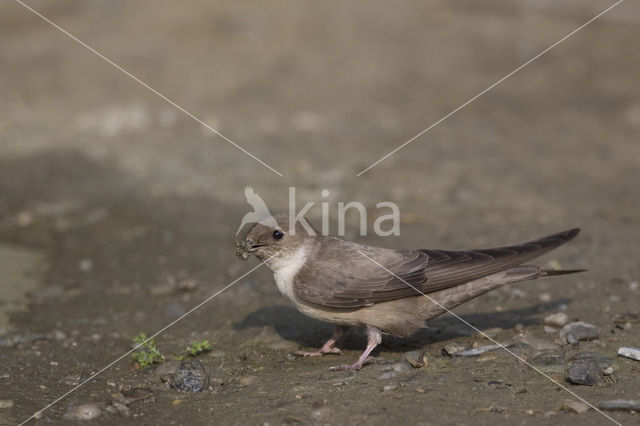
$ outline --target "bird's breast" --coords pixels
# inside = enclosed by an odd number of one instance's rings
[[[276,284],[280,292],[295,302],[297,300],[293,290],[293,284],[296,275],[304,265],[307,259],[308,250],[304,245],[297,249],[297,250],[283,258],[275,260],[270,266],[273,271]]]

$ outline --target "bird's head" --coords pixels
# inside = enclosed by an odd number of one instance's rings
[[[248,258],[250,254],[253,254],[261,260],[266,260],[273,256],[275,258],[286,258],[290,256],[307,243],[316,238],[317,230],[304,217],[292,224],[288,213],[281,213],[260,222],[253,224],[243,239],[236,243],[237,248],[236,253],[243,260]]]

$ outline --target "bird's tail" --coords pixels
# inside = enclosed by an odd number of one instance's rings
[[[586,271],[581,269],[569,270],[549,270],[543,269],[536,265],[520,265],[499,272],[464,284],[429,293],[429,298],[433,300],[424,303],[420,312],[423,320],[430,320],[455,307],[487,292],[506,285],[518,282],[550,276],[571,274]]]
[[[589,271],[587,269],[583,269],[555,270],[542,269],[540,270],[541,274],[540,277],[545,276],[551,276],[564,275],[577,273]]]

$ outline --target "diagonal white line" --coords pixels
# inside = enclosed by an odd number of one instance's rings
[[[468,105],[521,70],[554,48],[608,12],[625,0],[618,0],[618,1],[591,19],[568,34],[530,59],[505,76],[489,86],[429,126],[416,135],[385,155],[357,174],[356,176],[360,176],[384,160],[409,144]]]
[[[168,324],[150,336],[144,341],[140,343],[127,352],[122,355],[68,391],[20,423],[20,426],[24,424],[57,403],[100,374],[142,346],[150,340],[157,336],[196,310],[209,301],[214,298],[233,285],[263,265],[280,252],[277,252],[241,276],[230,283],[220,290],[213,294],[178,318]]]
[[[88,45],[29,6],[20,0],[14,0],[18,3],[81,45],[135,81],[170,104],[214,133],[232,145],[252,158],[278,175],[282,177],[284,175],[242,147],[237,144],[193,114],[140,79],[114,62],[98,51]]]
[[[434,299],[407,282],[403,279],[376,261],[356,248],[357,252],[377,265],[395,278],[401,281],[432,302],[471,328],[485,337],[504,350],[509,353],[528,366],[580,400],[619,426],[623,426],[621,424],[593,405],[539,369],[485,333],[438,302]]]

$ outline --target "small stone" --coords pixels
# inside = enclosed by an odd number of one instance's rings
[[[634,291],[640,288],[640,282],[634,281],[629,284],[629,289],[633,291]]]
[[[155,399],[152,391],[148,388],[143,388],[139,387],[121,391],[123,401],[127,406],[135,402],[146,401],[154,401]]]
[[[90,403],[82,404],[70,407],[65,414],[63,418],[74,420],[89,420],[97,418],[102,414],[102,410],[96,404]]]
[[[558,312],[560,313],[555,313],[545,317],[544,321],[545,325],[551,326],[554,327],[562,327],[566,325],[568,321],[568,315],[562,312]]]
[[[93,267],[93,263],[92,260],[88,259],[82,259],[82,260],[78,262],[78,269],[83,272],[87,272],[91,271]]]
[[[162,379],[163,376],[174,374],[177,370],[180,364],[180,361],[167,361],[160,364],[154,369],[153,374]]]
[[[500,345],[490,345],[486,346],[478,347],[462,351],[455,353],[455,356],[462,356],[464,357],[469,356],[475,356],[483,354],[483,353],[491,351],[502,348],[502,346]]]
[[[568,344],[572,345],[573,346],[578,346],[579,344],[579,342],[575,335],[571,332],[569,332],[565,337]]]
[[[498,358],[498,355],[492,352],[488,352],[481,355],[477,358],[477,362],[485,362],[494,360]]]
[[[564,326],[560,333],[560,338],[564,338],[570,343],[567,336],[572,333],[576,340],[581,341],[588,341],[596,339],[599,337],[599,332],[598,328],[594,325],[583,322],[574,322]]]
[[[28,211],[21,211],[17,216],[17,222],[19,226],[24,227],[29,225],[33,222],[34,218],[34,214]]]
[[[559,329],[546,325],[544,327],[544,332],[548,334],[553,334],[557,332],[558,330]]]
[[[393,384],[395,385],[385,385],[383,388],[383,390],[384,392],[393,391],[397,389],[397,385]]]
[[[529,332],[522,333],[524,334],[514,336],[513,339],[516,342],[520,343],[525,344],[537,351],[540,351],[550,349],[557,349],[559,346],[548,340],[543,338],[539,338]]]
[[[539,295],[539,300],[546,303],[546,302],[550,302],[552,297],[551,294],[547,293],[543,293]]]
[[[609,376],[613,374],[614,370],[613,367],[610,366],[608,367],[603,368],[603,373],[605,376]]]
[[[565,376],[566,380],[570,383],[580,385],[592,386],[598,383],[604,376],[602,369],[597,363],[589,360],[578,360],[570,363],[567,368]]]
[[[564,351],[558,349],[542,350],[534,356],[531,360],[532,365],[536,366],[543,371],[549,373],[562,373],[564,370]]]
[[[123,416],[127,416],[127,418],[130,414],[130,411],[128,407],[124,404],[119,403],[117,402],[113,402],[112,405],[114,409],[115,409],[117,413]]]
[[[618,355],[628,358],[640,361],[640,349],[629,347],[620,347],[618,351]]]
[[[182,400],[180,399],[176,399],[172,401],[171,400],[171,405],[174,406],[176,406],[182,403]]]
[[[202,362],[198,360],[186,360],[179,363],[177,370],[173,373],[161,376],[161,380],[167,383],[171,388],[182,391],[193,392],[191,393],[201,392],[209,387],[210,375]]]
[[[257,376],[244,376],[240,378],[239,382],[244,386],[249,386],[255,383],[257,378],[255,377]]]
[[[465,346],[457,342],[453,342],[448,344],[443,348],[443,354],[451,356],[459,352],[461,352],[465,350]]]
[[[588,411],[590,408],[588,405],[580,401],[567,401],[562,405],[561,410],[574,413],[581,414]]]
[[[0,409],[4,409],[13,407],[14,405],[14,401],[12,400],[0,400]]]
[[[615,324],[638,323],[640,323],[640,314],[634,313],[626,313],[621,315],[620,315],[615,318],[614,321]]]
[[[606,401],[600,404],[599,408],[603,410],[616,411],[636,411],[636,412],[640,411],[640,400],[623,400],[619,399],[615,400]]]
[[[385,371],[387,372],[383,372],[378,378],[378,380],[387,380],[395,377],[398,375],[393,371]]]
[[[416,368],[420,368],[424,367],[428,365],[428,360],[425,354],[425,350],[414,351],[408,352],[404,354],[405,359],[412,367]]]
[[[606,355],[601,354],[597,353],[585,352],[575,354],[570,361],[582,361],[587,360],[595,363],[602,369],[612,366],[614,362],[612,358]]]

